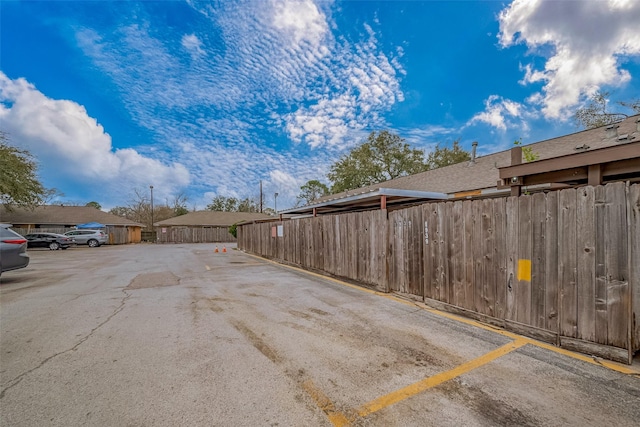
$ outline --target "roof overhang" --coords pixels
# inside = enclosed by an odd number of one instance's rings
[[[640,174],[640,141],[636,141],[580,153],[499,168],[499,176],[505,186],[525,186],[546,183],[565,183],[573,185],[579,184],[600,185],[610,179],[616,180],[621,178],[636,177]]]
[[[377,188],[369,191],[356,194],[352,194],[335,199],[331,199],[301,207],[284,210],[278,212],[279,214],[290,215],[306,215],[336,213],[348,211],[357,211],[377,209],[399,205],[403,205],[431,200],[445,200],[449,198],[448,194],[443,193],[384,188]]]

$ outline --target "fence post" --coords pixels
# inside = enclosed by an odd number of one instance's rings
[[[634,348],[634,324],[633,320],[634,306],[634,285],[635,287],[632,260],[632,253],[633,247],[632,240],[638,238],[631,233],[632,225],[631,203],[630,188],[630,182],[627,180],[625,187],[626,221],[627,229],[629,232],[627,239],[627,261],[628,283],[628,312],[627,337],[628,359],[628,364],[631,365],[633,361],[635,351]]]

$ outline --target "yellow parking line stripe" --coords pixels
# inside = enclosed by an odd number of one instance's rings
[[[315,385],[311,380],[307,380],[301,384],[303,389],[308,393],[318,406],[327,416],[333,426],[340,427],[344,427],[349,425],[349,422],[345,415],[335,410],[335,406],[325,394],[319,389]]]
[[[517,349],[527,344],[527,340],[519,339],[470,361],[460,365],[448,371],[440,373],[408,386],[376,399],[362,406],[357,412],[359,416],[363,417],[385,408],[452,379],[488,363]]]

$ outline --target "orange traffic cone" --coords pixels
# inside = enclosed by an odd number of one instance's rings
[[[214,252],[214,253],[218,253],[219,251],[217,246],[216,245]]]
[[[222,252],[225,253],[227,252],[226,248],[227,247],[223,246]]]

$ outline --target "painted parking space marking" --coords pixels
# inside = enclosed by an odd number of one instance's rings
[[[315,385],[311,380],[307,380],[302,383],[302,387],[309,395],[313,399],[317,405],[327,416],[332,425],[338,427],[347,426],[351,424],[345,415],[336,410],[335,406],[331,400],[318,388]]]
[[[528,344],[526,340],[519,339],[460,365],[450,370],[432,376],[403,388],[380,397],[362,406],[357,412],[360,417],[364,417],[422,392],[473,370]]]
[[[246,254],[268,264],[289,269],[324,280],[330,281],[359,291],[383,297],[405,305],[416,307],[436,315],[501,335],[514,340],[509,343],[467,362],[461,364],[450,370],[434,375],[375,399],[355,409],[345,409],[341,412],[337,410],[334,404],[312,381],[308,380],[303,383],[302,387],[325,414],[333,426],[349,426],[358,419],[362,419],[368,416],[455,378],[488,364],[497,359],[527,345],[531,345],[621,373],[636,376],[640,375],[640,370],[636,367],[628,366],[578,353],[513,333],[504,329],[451,313],[432,308],[423,303],[407,299],[396,295],[369,289],[327,276],[309,271],[293,266],[280,263],[250,254]]]
[[[452,369],[432,376],[375,399],[352,412],[358,417],[363,418],[374,413],[407,399],[487,364],[528,344],[527,339],[518,339],[483,355],[459,365]],[[347,427],[355,420],[355,416],[348,417],[343,413],[337,411],[333,402],[310,380],[302,382],[302,387],[325,414],[334,427]]]

